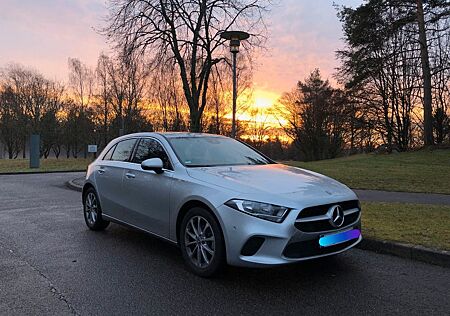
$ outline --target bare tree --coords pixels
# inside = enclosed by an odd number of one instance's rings
[[[270,132],[271,128],[268,123],[268,119],[269,115],[265,112],[258,108],[254,108],[249,111],[250,117],[250,121],[248,122],[246,131],[249,135],[248,136],[252,144],[256,149],[261,150],[265,142],[270,139]]]
[[[160,64],[155,66],[151,74],[148,92],[151,100],[151,103],[155,105],[151,110],[154,121],[155,127],[164,131],[183,131],[186,127],[185,121],[188,114],[188,109],[184,97],[180,81],[176,75],[175,70],[175,65],[172,63],[168,63],[164,65]]]
[[[83,110],[87,108],[91,103],[91,100],[94,95],[95,74],[91,68],[84,64],[77,58],[68,58],[69,74],[69,81],[75,101]]]
[[[142,128],[151,129],[146,119],[142,114],[143,107],[142,105],[145,94],[145,88],[148,80],[149,72],[144,60],[136,58],[129,58],[125,59],[121,56],[111,58],[105,63],[110,91],[112,109],[114,116],[113,123],[118,129],[120,134],[136,131]]]
[[[5,85],[11,88],[14,93],[16,102],[23,116],[23,124],[19,125],[28,133],[17,133],[18,137],[23,137],[22,147],[23,158],[25,158],[25,152],[26,137],[31,133],[41,134],[47,126],[45,125],[50,122],[47,118],[52,112],[55,116],[61,105],[60,101],[64,91],[64,87],[60,84],[46,79],[43,75],[36,71],[31,69],[25,68],[19,65],[10,65],[3,70],[3,80]],[[50,140],[42,138],[43,143]],[[41,145],[41,155],[43,148]]]
[[[61,126],[59,118],[59,114],[64,104],[63,100],[63,96],[65,88],[61,83],[53,82],[50,89],[47,102],[48,104],[48,108],[42,116],[40,125],[41,125],[40,131],[41,141],[41,156],[47,159],[52,149],[59,157],[58,146],[59,144],[56,142],[60,141],[60,132]]]
[[[24,145],[25,133],[25,126],[26,122],[21,105],[19,104],[17,95],[11,86],[2,86],[0,93],[0,140],[5,145],[9,160],[17,157]]]
[[[250,32],[254,35],[248,44],[247,48],[261,43],[264,26],[262,16],[268,5],[266,0],[217,0],[213,1],[203,0],[198,1],[182,0],[116,0],[110,2],[110,13],[108,26],[102,31],[116,43],[118,48],[127,56],[138,50],[152,55],[156,62],[165,64],[167,60],[173,59],[178,68],[184,93],[190,112],[190,131],[201,131],[201,119],[207,103],[208,86],[212,67],[224,60],[229,54],[224,46],[224,40],[220,38],[220,32],[236,28]]]
[[[232,112],[232,95],[230,92],[233,84],[231,75],[231,64],[227,63],[219,63],[212,68],[208,94],[208,102],[205,111],[210,120],[205,119],[201,121],[203,126],[208,126],[208,131],[213,133],[231,135],[231,123],[229,118]],[[250,109],[253,99],[253,71],[252,64],[247,55],[238,55],[237,79],[238,83],[237,92],[237,116],[245,113]],[[236,127],[242,131],[242,122]]]
[[[424,14],[423,1],[421,0],[416,0],[417,8],[417,20],[419,32],[419,37],[422,72],[423,84],[423,98],[424,120],[424,142],[426,146],[432,145],[434,143],[433,139],[432,116],[432,96],[431,73],[428,48],[427,35],[426,31]]]
[[[144,59],[136,58],[137,57],[131,58],[130,57],[124,60],[126,73],[126,84],[125,121],[125,125],[127,129],[127,132],[135,132],[144,129],[152,129],[145,116],[144,98],[146,93],[146,89],[149,76],[149,68]]]
[[[108,65],[110,62],[109,57],[104,54],[101,54],[98,59],[97,63],[96,74],[98,91],[97,92],[97,101],[102,110],[99,112],[100,119],[102,126],[103,142],[103,146],[106,146],[108,142],[108,132],[110,111],[111,99],[111,88],[109,85],[108,69]]]
[[[433,125],[435,140],[437,144],[443,143],[446,139],[450,141],[450,32],[447,32],[442,35],[436,32],[431,39],[430,52],[430,62],[432,70],[433,106],[434,104]],[[441,32],[444,30],[450,30],[450,19],[445,20],[437,20],[434,24],[433,29]]]

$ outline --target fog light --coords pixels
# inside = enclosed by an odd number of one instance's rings
[[[261,247],[265,240],[263,237],[255,236],[250,238],[249,238],[245,244],[244,245],[241,251],[241,255],[246,256],[253,256]]]

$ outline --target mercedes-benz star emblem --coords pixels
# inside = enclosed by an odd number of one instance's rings
[[[336,228],[338,228],[342,226],[344,222],[344,213],[343,208],[339,205],[334,205],[330,207],[327,213],[329,217],[329,221],[332,226]]]

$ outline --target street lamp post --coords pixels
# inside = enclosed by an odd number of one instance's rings
[[[122,105],[120,102],[119,107],[119,115],[120,123],[119,132],[119,136],[123,136],[125,131],[124,127],[124,123],[123,112]]]
[[[237,54],[239,51],[240,41],[248,39],[250,35],[248,33],[241,31],[225,31],[221,33],[221,38],[225,39],[230,41],[230,51],[232,54],[232,59],[233,81],[233,99],[232,122],[232,130],[231,135],[234,139],[236,136],[236,113],[237,91],[237,75],[236,70],[237,58]]]

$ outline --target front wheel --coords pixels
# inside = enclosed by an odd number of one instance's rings
[[[109,225],[109,221],[102,220],[102,215],[100,203],[97,196],[96,192],[93,188],[89,188],[86,192],[83,197],[84,217],[87,226],[92,230],[96,231],[103,230]]]
[[[202,277],[210,277],[220,271],[225,262],[225,249],[223,237],[220,227],[217,221],[211,213],[204,209],[199,207],[195,207],[188,211],[181,224],[180,231],[180,244],[182,255],[189,269],[196,274]]]

